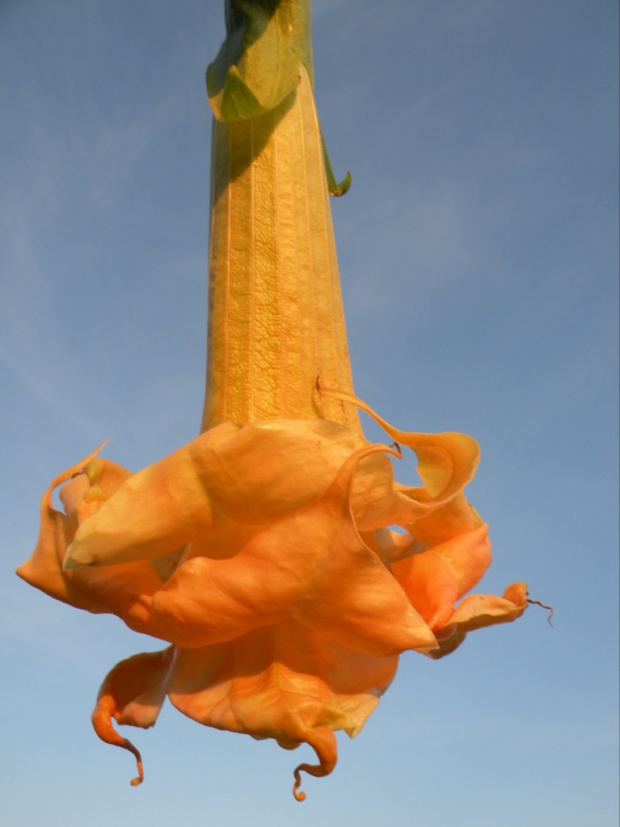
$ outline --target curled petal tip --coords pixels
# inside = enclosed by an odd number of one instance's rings
[[[141,760],[137,762],[138,768],[139,776],[134,778],[130,780],[130,785],[134,787],[139,785],[143,782],[144,778],[142,764]]]
[[[293,788],[293,794],[296,800],[300,802],[306,800],[306,794],[299,789],[301,784],[301,772],[303,771],[314,777],[320,778],[330,774],[336,765],[337,757],[335,737],[333,733],[325,728],[319,728],[313,732],[312,736],[307,739],[315,751],[319,760],[319,764],[300,763],[294,770],[295,782]]]
[[[307,770],[308,765],[304,764],[300,764],[299,766],[295,768],[294,773],[295,782],[293,788],[293,794],[295,799],[300,802],[306,800],[306,793],[300,790],[301,782],[301,770]]]
[[[113,698],[105,695],[99,699],[92,716],[92,722],[96,733],[101,740],[112,745],[120,747],[132,753],[136,760],[138,776],[131,779],[130,784],[135,787],[142,783],[144,778],[143,765],[140,752],[130,741],[122,736],[117,732],[112,724],[112,718],[115,705]]]
[[[554,613],[554,608],[541,602],[537,600],[531,599],[527,597],[526,603],[532,605],[537,605],[549,612],[547,619],[548,624],[554,629],[554,625],[552,620]]]

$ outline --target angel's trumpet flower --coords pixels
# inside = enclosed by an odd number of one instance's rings
[[[470,629],[518,618],[527,605],[525,584],[512,584],[501,598],[475,594],[454,605],[478,582],[491,560],[487,529],[462,493],[479,463],[477,442],[458,433],[422,434],[397,431],[353,395],[328,194],[331,178],[313,102],[308,0],[228,1],[228,37],[206,76],[214,115],[208,371],[202,434],[176,452],[135,474],[93,454],[57,476],[42,499],[40,536],[34,555],[17,570],[27,582],[80,609],[117,614],[131,629],[167,641],[164,651],[137,655],[116,665],[104,681],[92,720],[101,739],[134,751],[142,778],[140,755],[111,723],[151,727],[166,696],[181,712],[208,726],[276,739],[283,748],[311,744],[319,762],[296,767],[294,793],[300,800],[300,769],[318,777],[331,772],[337,760],[335,730],[358,733],[394,676],[399,654],[410,649],[438,658],[454,649]],[[390,456],[400,457],[400,445],[416,452],[420,486],[395,484]],[[363,436],[357,410],[363,409],[383,427],[392,446],[370,444]],[[59,484],[63,512],[52,507],[52,491]]]

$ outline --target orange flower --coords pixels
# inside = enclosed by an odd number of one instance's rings
[[[485,528],[463,498],[462,489],[476,469],[476,442],[460,434],[420,435],[388,431],[417,452],[423,485],[414,489],[393,484],[387,446],[372,446],[349,429],[328,420],[283,420],[214,427],[161,461],[133,475],[113,463],[92,456],[57,477],[43,499],[40,538],[33,557],[18,570],[20,576],[52,596],[89,611],[116,613],[132,629],[166,640],[174,646],[159,653],[139,655],[118,665],[106,679],[92,720],[102,739],[133,750],[140,762],[136,749],[112,729],[111,720],[143,727],[153,725],[166,694],[178,709],[203,724],[275,739],[287,749],[306,741],[316,749],[319,764],[301,767],[316,776],[330,772],[336,761],[335,729],[356,735],[391,681],[401,652],[411,649],[435,656],[451,651],[469,629],[516,618],[526,607],[524,587],[514,586],[508,599],[471,596],[454,609],[454,603],[479,580],[490,561]],[[62,514],[51,506],[52,489],[61,483]],[[406,524],[408,535],[392,534],[386,525]],[[451,536],[433,543],[429,535]]]
[[[133,751],[142,774],[140,753],[111,724],[152,727],[166,696],[183,713],[205,725],[275,740],[286,749],[308,742],[315,750],[319,764],[300,764],[295,771],[294,795],[301,800],[300,769],[318,777],[331,772],[337,760],[335,730],[356,736],[394,676],[399,654],[411,649],[437,658],[453,650],[471,629],[516,619],[527,607],[525,584],[512,584],[502,598],[467,594],[491,563],[487,530],[462,493],[478,464],[478,443],[461,433],[416,434],[396,430],[353,395],[327,189],[324,151],[313,103],[307,1],[284,0],[270,11],[231,1],[228,42],[207,74],[214,113],[210,279],[209,354],[203,433],[176,452],[134,475],[95,452],[54,479],[42,500],[40,537],[32,557],[18,569],[19,576],[51,596],[84,610],[118,615],[131,629],[168,642],[161,652],[136,655],[118,664],[104,680],[92,718],[101,739]],[[400,444],[416,452],[421,485],[395,484],[390,456],[400,457]],[[375,418],[396,445],[371,445],[361,433],[358,408]],[[52,493],[58,485],[64,512],[52,507]],[[272,65],[278,54],[276,79],[264,69]]]

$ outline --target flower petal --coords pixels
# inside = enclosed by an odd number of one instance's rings
[[[503,596],[476,594],[465,597],[456,608],[444,629],[438,630],[437,637],[439,645],[438,649],[428,653],[430,657],[437,659],[449,654],[457,648],[463,641],[468,632],[479,628],[513,621],[523,614],[528,605],[527,598],[527,584],[523,582],[518,582],[510,585],[505,591]]]
[[[325,775],[333,769],[337,757],[334,730],[344,729],[352,737],[357,734],[396,673],[397,657],[373,658],[348,651],[334,644],[325,636],[312,631],[293,620],[281,625],[258,629],[230,643],[189,650],[179,649],[172,675],[169,692],[170,701],[182,712],[200,723],[222,729],[249,734],[256,738],[274,738],[283,748],[292,749],[304,742],[313,746],[319,759],[319,766],[303,764],[296,771],[297,789],[300,769],[315,775]]]
[[[302,607],[296,611],[296,618],[318,630],[322,630],[343,646],[365,654],[387,656],[410,649],[425,652],[435,648],[436,644],[433,634],[378,556],[370,550],[362,540],[353,521],[349,504],[349,493],[352,477],[359,462],[372,453],[390,450],[383,446],[376,445],[352,455],[342,467],[322,502],[322,514],[310,517],[317,526],[322,524],[333,547],[331,553],[325,555],[319,571],[315,575],[315,588],[307,588]]]
[[[36,548],[31,558],[17,569],[17,574],[28,582],[51,596],[75,607],[97,613],[113,612],[129,622],[132,609],[141,596],[155,592],[161,585],[163,568],[148,560],[123,566],[111,566],[104,569],[77,569],[70,571],[63,570],[62,562],[82,520],[89,520],[131,475],[129,471],[108,460],[97,458],[95,453],[63,472],[54,479],[42,499],[40,532]],[[59,495],[66,513],[55,510],[51,504],[54,487],[64,482]]]
[[[170,647],[162,651],[139,654],[122,661],[116,665],[106,677],[99,691],[96,706],[92,716],[93,727],[100,738],[107,743],[121,747],[133,753],[136,758],[139,777],[132,779],[131,784],[135,786],[143,781],[143,771],[140,753],[131,742],[120,735],[113,726],[112,719],[120,723],[144,728],[148,728],[154,725],[166,695],[168,677],[174,656],[174,647]]]
[[[106,443],[102,443],[95,451],[54,478],[42,498],[40,508],[40,529],[36,547],[31,557],[18,568],[16,573],[25,581],[55,598],[75,607],[97,613],[108,611],[97,599],[83,593],[61,569],[62,563],[67,547],[71,542],[79,523],[79,511],[84,498],[84,493],[90,488],[90,481],[86,474],[82,473],[89,464],[100,462],[96,457]],[[64,483],[62,491],[71,505],[66,515],[52,507],[52,499],[54,488]],[[121,467],[114,464],[114,475],[115,480],[119,475],[116,470]]]
[[[215,535],[231,555],[224,559],[193,556],[181,565],[164,585],[151,597],[142,599],[143,614],[137,609],[132,627],[184,647],[197,647],[231,640],[260,626],[278,623],[293,615],[311,627],[325,630],[339,644],[366,654],[388,656],[408,649],[429,650],[436,646],[433,634],[411,605],[398,583],[375,554],[365,545],[355,527],[348,502],[351,479],[359,462],[370,453],[387,450],[382,446],[374,446],[352,454],[339,471],[329,487],[318,500],[252,531],[230,523],[228,530]],[[295,476],[289,483],[295,491],[300,486],[300,481]],[[309,473],[306,482],[312,490],[313,484]],[[322,468],[318,473],[323,480],[326,470]]]
[[[519,582],[510,585],[505,591],[502,597],[491,595],[471,595],[463,599],[456,608],[450,620],[450,624],[457,624],[462,630],[466,631],[506,622],[510,622],[521,616],[527,607],[527,583]]]
[[[417,540],[429,546],[434,546],[447,541],[458,535],[468,532],[482,524],[482,520],[468,502],[463,492],[460,491],[446,503],[427,515],[406,526],[408,530],[414,534]]]
[[[369,512],[361,529],[384,527],[391,524],[410,525],[448,505],[456,498],[462,497],[462,490],[473,478],[479,459],[479,445],[474,439],[464,434],[452,432],[436,434],[426,434],[402,431],[391,426],[363,401],[352,395],[321,387],[319,393],[336,398],[357,406],[373,418],[395,442],[411,448],[416,454],[418,461],[417,469],[424,487],[398,485],[390,498],[383,498],[376,503],[376,510],[373,516],[375,525],[371,525]],[[462,517],[464,498],[458,510]],[[471,519],[462,531],[472,527]]]
[[[205,469],[203,480],[219,510],[236,522],[251,525],[264,525],[300,509],[321,497],[346,459],[357,450],[368,447],[368,443],[353,431],[334,422],[318,419],[314,420],[272,420],[245,424],[233,437],[209,446],[209,462],[203,461]]]
[[[395,562],[391,566],[392,572],[403,588],[413,605],[433,630],[442,628],[453,615],[455,602],[474,586],[481,578],[491,561],[491,549],[488,537],[488,528],[486,524],[432,548]]]
[[[227,422],[204,433],[172,454],[129,478],[100,509],[81,525],[65,561],[65,567],[105,565],[157,557],[212,531],[214,523],[213,508],[240,523],[255,525],[267,524],[281,515],[292,512],[321,495],[347,456],[367,443],[352,431],[337,424],[323,420],[301,421],[276,420],[239,427]]]
[[[205,448],[212,442],[237,431],[236,427],[228,423],[204,434],[158,462],[131,476],[101,508],[81,525],[65,559],[65,567],[108,565],[155,557],[171,552],[212,527],[212,516],[208,492],[201,478],[205,470]]]
[[[67,546],[67,517],[49,505],[49,491],[44,494],[41,502],[40,519],[40,531],[36,547],[31,557],[17,568],[16,572],[23,580],[54,598],[75,607],[95,613],[107,611],[98,602],[80,592],[62,570],[62,562]]]

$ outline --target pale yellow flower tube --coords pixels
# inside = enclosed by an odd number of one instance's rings
[[[299,84],[276,108],[261,116],[243,120],[214,122],[211,179],[212,215],[210,251],[208,365],[203,430],[230,419],[237,423],[276,418],[300,419],[327,418],[361,432],[356,407],[329,396],[318,400],[316,381],[349,393],[353,391],[321,138],[307,69],[299,62]]]

